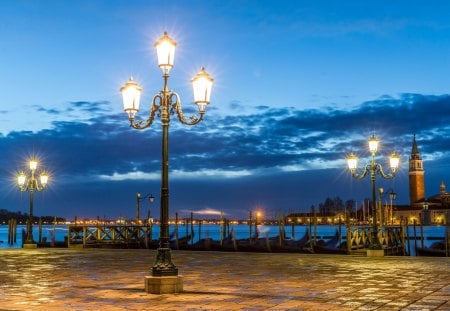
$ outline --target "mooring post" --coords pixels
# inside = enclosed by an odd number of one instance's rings
[[[414,241],[414,246],[415,254],[417,257],[417,247],[416,232],[416,219],[414,219],[413,224]]]
[[[190,238],[190,243],[192,246],[194,237],[193,220],[194,222],[193,217],[193,212],[191,212],[190,215],[190,228],[191,228],[190,232],[191,230],[190,235],[191,233]]]
[[[9,220],[8,221],[8,244],[13,244],[11,243],[12,239],[12,223],[11,219]]]
[[[220,214],[219,223],[219,232],[220,244],[222,247],[223,243],[223,239],[224,235],[223,230],[224,232],[224,226],[223,213],[221,210]]]
[[[176,212],[175,215],[175,223],[176,221],[175,230],[175,243],[176,249],[179,249],[179,243],[178,226],[178,212]]]
[[[249,215],[249,219],[248,223],[249,227],[249,243],[251,246],[252,242],[252,213],[250,210]]]
[[[421,244],[421,248],[424,248],[424,242],[423,225],[423,221],[425,216],[421,213],[420,224],[420,232]]]
[[[38,226],[38,242],[41,243],[42,243],[42,219],[43,218],[39,217]]]
[[[348,211],[347,210],[345,214],[346,232],[346,239],[347,249],[347,253],[349,253],[351,252],[352,244],[352,232],[351,228],[350,219]]]

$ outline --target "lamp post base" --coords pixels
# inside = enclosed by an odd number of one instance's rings
[[[145,292],[153,294],[166,294],[181,293],[183,290],[183,280],[182,276],[146,276],[144,280],[145,284]]]
[[[26,242],[23,244],[23,248],[26,249],[35,249],[37,248],[37,244],[35,243],[26,243]]]
[[[368,249],[366,255],[368,257],[384,257],[384,250],[382,249]]]

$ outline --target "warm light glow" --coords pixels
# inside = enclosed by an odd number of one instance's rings
[[[49,177],[47,173],[43,172],[45,173],[43,173],[40,175],[40,179],[42,186],[46,187],[45,186],[47,185]]]
[[[30,171],[31,169],[32,171],[37,169],[38,162],[34,159],[31,159],[29,162]]]
[[[379,140],[373,135],[368,141],[369,145],[369,149],[372,154],[376,153],[378,149]]]
[[[168,74],[174,63],[174,59],[176,44],[176,42],[167,35],[167,32],[164,32],[164,35],[153,45],[157,48],[158,65],[162,70],[164,74]]]
[[[394,170],[394,172],[398,169],[399,165],[400,158],[395,152],[391,154],[390,159],[390,166],[393,172]]]
[[[26,179],[26,177],[24,173],[22,172],[20,173],[19,174],[17,178],[18,185],[21,186],[25,185]]]
[[[352,171],[356,170],[357,169],[358,159],[352,152],[347,158],[348,166],[349,170]]]
[[[140,97],[142,90],[142,88],[130,77],[129,81],[120,89],[123,97],[123,101],[124,111],[128,113],[130,119],[134,119],[136,113],[139,111]]]
[[[194,102],[198,105],[199,111],[200,113],[204,113],[206,110],[206,106],[209,104],[210,100],[212,85],[214,80],[205,70],[203,66],[200,72],[195,75],[191,80],[193,87],[194,98]]]

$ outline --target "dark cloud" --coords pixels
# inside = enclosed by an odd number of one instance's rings
[[[37,110],[38,112],[42,112],[52,115],[58,115],[62,113],[62,111],[57,109],[51,108],[53,109],[48,109],[41,106],[34,106]]]
[[[357,108],[345,110],[341,108],[308,109],[257,107],[254,113],[230,115],[207,114],[204,122],[192,127],[182,126],[173,115],[170,132],[170,169],[193,173],[208,171],[247,171],[250,176],[231,178],[206,175],[202,178],[172,179],[173,202],[183,208],[195,209],[208,207],[217,209],[240,210],[251,205],[253,201],[268,204],[270,209],[305,208],[318,203],[327,196],[356,196],[349,190],[364,187],[362,183],[353,183],[345,170],[345,157],[350,151],[367,156],[367,138],[374,132],[383,141],[381,155],[386,156],[394,149],[401,154],[403,163],[407,161],[411,148],[412,136],[415,132],[423,156],[432,160],[425,164],[433,174],[433,182],[448,176],[450,143],[449,139],[450,95],[432,96],[416,94],[404,94],[396,98],[387,96],[363,103]],[[53,206],[60,214],[69,215],[82,206],[100,206],[103,201],[113,205],[115,212],[132,197],[134,191],[142,191],[142,185],[151,185],[152,191],[158,194],[158,180],[110,181],[99,179],[100,175],[126,174],[132,172],[159,173],[161,154],[161,126],[158,118],[150,129],[137,131],[130,128],[125,114],[107,115],[109,104],[105,102],[81,102],[72,102],[66,107],[92,113],[92,117],[82,122],[54,121],[52,128],[36,132],[16,131],[0,137],[0,169],[10,181],[12,168],[23,166],[23,158],[31,153],[42,155],[46,166],[54,175],[53,193],[46,197],[63,195],[64,209],[60,210]],[[403,201],[407,203],[407,165],[403,164],[397,183],[400,194],[403,190]],[[9,191],[4,202],[13,202]],[[111,212],[111,208],[106,208],[101,214]],[[48,205],[63,204],[49,201]],[[323,181],[333,181],[329,185]],[[236,109],[240,104],[234,103]]]
[[[73,107],[74,107],[82,111],[93,113],[96,113],[110,111],[111,109],[109,105],[109,102],[105,101],[90,102],[88,101],[77,101],[73,102],[69,102],[69,109],[73,109]]]
[[[38,105],[31,106],[39,112],[43,112],[50,115],[59,115],[72,112],[78,112],[94,114],[103,114],[112,110],[111,109],[109,102],[105,101],[97,101],[93,102],[85,101],[75,101],[71,102],[67,102],[59,109],[53,108],[49,108]]]

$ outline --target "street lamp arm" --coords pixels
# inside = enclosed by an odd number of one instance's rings
[[[144,196],[140,196],[139,194],[138,199],[141,201],[147,199],[154,198],[152,193],[150,193]]]
[[[21,192],[25,192],[28,191],[28,185],[24,186],[25,185],[18,185],[19,189]]]
[[[34,190],[41,192],[46,188],[47,184],[39,184],[38,180],[37,180],[33,177],[29,179],[27,183],[22,185],[20,183],[18,186],[20,191],[23,192],[32,191],[36,191]]]
[[[395,177],[396,173],[395,171],[390,172],[392,173],[388,173],[386,174],[383,170],[383,169],[381,165],[377,163],[376,165],[376,169],[380,174],[381,177],[385,179],[393,179]]]
[[[357,179],[362,179],[368,174],[371,169],[371,164],[367,164],[364,169],[360,174],[357,169],[351,171],[352,177],[356,178]]]
[[[38,181],[36,179],[35,184],[36,182],[34,189],[32,190],[36,190],[40,192],[44,191],[44,190],[46,187],[46,185],[39,185]]]
[[[178,94],[174,92],[172,93],[176,98],[176,99],[172,107],[172,109],[176,110],[179,121],[183,124],[192,126],[193,125],[197,124],[203,120],[203,113],[200,113],[200,117],[193,115],[192,114],[189,118],[190,121],[186,120],[186,119],[183,114],[181,101]]]
[[[144,120],[135,121],[135,119],[130,119],[130,127],[140,130],[147,128],[151,126],[154,120],[156,114],[158,111],[158,116],[160,116],[161,112],[161,106],[163,102],[164,95],[162,91],[153,97],[151,105],[151,108],[148,119],[144,121]]]

